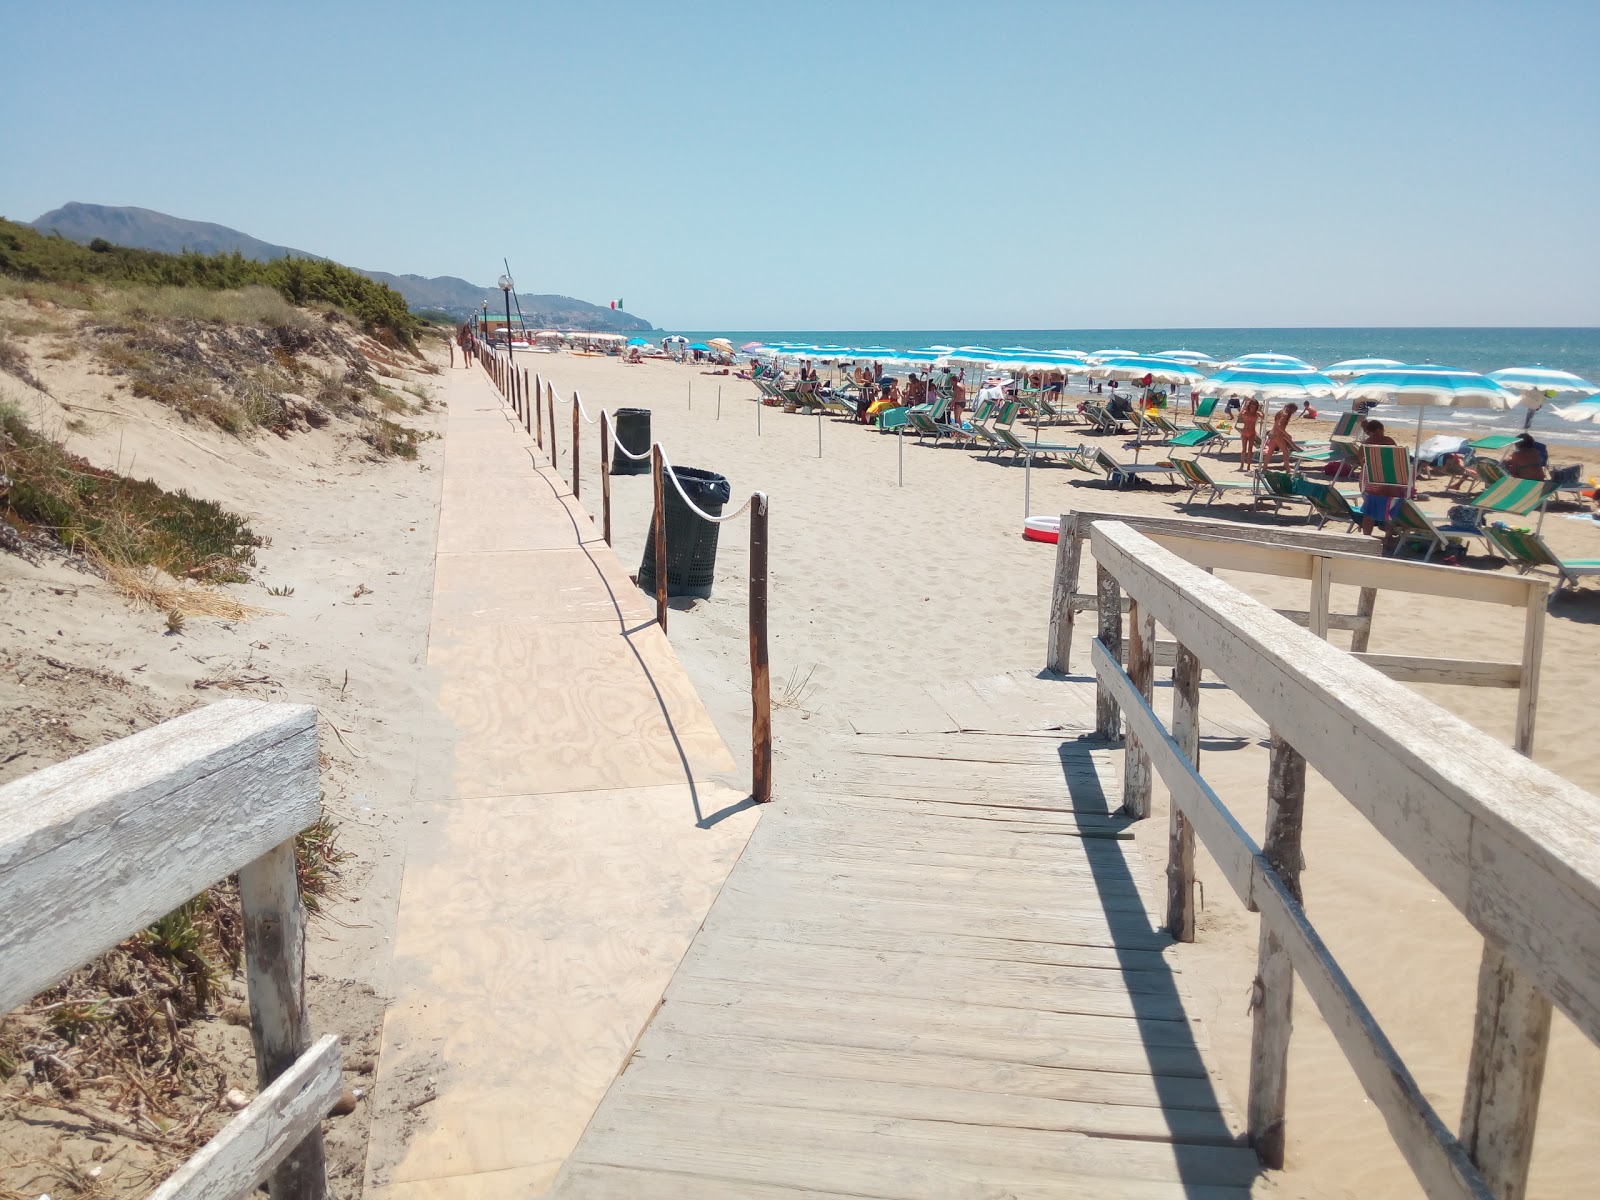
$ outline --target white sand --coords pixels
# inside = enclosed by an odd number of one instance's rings
[[[549,375],[564,399],[576,387],[595,416],[601,407],[650,407],[654,434],[677,464],[712,469],[730,478],[736,505],[756,487],[771,495],[772,642],[778,785],[810,777],[857,722],[912,715],[924,685],[1043,667],[1054,549],[1022,541],[1024,471],[950,448],[919,446],[825,418],[819,458],[817,419],[765,408],[758,437],[753,385],[688,366],[532,354],[523,361]],[[1313,776],[1305,824],[1307,909],[1448,1123],[1458,1120],[1482,940],[1352,808]],[[1301,996],[1293,1045],[1287,1183],[1312,1195],[1399,1198],[1421,1193],[1324,1025]],[[1242,1111],[1248,1076],[1248,988],[1255,969],[1256,925],[1207,861],[1199,942],[1172,950]],[[736,754],[748,754],[748,678],[745,605],[748,525],[723,527],[714,599],[671,612],[669,635]],[[1559,601],[1547,623],[1536,760],[1591,790],[1600,789],[1600,762],[1589,753],[1588,683],[1600,644],[1600,593],[1590,590],[1581,599]],[[1558,1013],[1545,1085],[1530,1195],[1568,1196],[1591,1191],[1592,1147],[1600,1133],[1600,1053]],[[1371,649],[1514,660],[1521,654],[1521,613],[1485,605],[1408,598],[1381,594]],[[1116,492],[1082,473],[1047,467],[1032,471],[1032,512],[1055,513],[1075,507],[1176,515],[1170,491]],[[1266,751],[1253,747],[1205,754],[1205,773],[1250,829],[1263,824]],[[1421,692],[1499,739],[1509,740],[1516,709],[1513,691],[1418,687]],[[615,548],[630,568],[640,560],[649,519],[649,477],[613,478]],[[1594,555],[1600,548],[1600,529],[1552,515],[1544,532],[1560,553]],[[1158,785],[1158,811],[1138,836],[1153,875],[1165,862],[1166,818]],[[1301,586],[1223,573],[1261,599],[1304,607]],[[584,504],[599,512],[598,430],[584,425]],[[571,479],[569,410],[557,407],[562,472]],[[1355,598],[1336,588],[1335,607],[1349,611]],[[899,451],[903,450],[905,487],[896,486]]]

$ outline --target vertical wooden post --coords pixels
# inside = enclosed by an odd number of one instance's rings
[[[1352,633],[1351,649],[1352,653],[1364,653],[1368,650],[1377,594],[1377,588],[1365,587],[1359,590],[1356,615],[1363,620]]]
[[[1308,613],[1308,627],[1311,633],[1327,641],[1331,590],[1331,572],[1330,561],[1326,556],[1312,556],[1311,594]]]
[[[600,421],[600,475],[602,490],[603,538],[608,546],[612,542],[611,519],[611,496],[610,473],[611,441],[609,410],[602,409]]]
[[[1135,599],[1130,602],[1129,619],[1129,651],[1128,674],[1136,689],[1149,701],[1153,690],[1155,628],[1153,616]],[[1148,753],[1142,746],[1136,734],[1130,728],[1125,737],[1122,811],[1137,820],[1149,817],[1152,795],[1152,769]]]
[[[663,456],[659,443],[654,443],[651,448],[654,489],[654,509],[653,532],[655,568],[655,593],[658,622],[664,632],[667,627],[667,559],[664,503],[665,493]]]
[[[294,838],[290,838],[241,869],[238,874],[252,1036],[255,1048],[258,1090],[266,1090],[312,1043],[306,1004],[304,970],[306,915],[298,887]],[[320,1129],[308,1135],[268,1177],[271,1200],[319,1200],[326,1195],[325,1155]]]
[[[1287,951],[1279,937],[1263,924],[1258,940],[1258,971],[1252,992],[1253,1028],[1247,1128],[1249,1139],[1264,1166],[1280,1170],[1284,1162],[1288,1056],[1292,1028],[1293,968]],[[1272,734],[1268,786],[1267,830],[1262,852],[1296,900],[1300,900],[1301,843],[1306,767],[1305,759],[1274,730]]]
[[[1050,626],[1048,632],[1047,669],[1063,676],[1069,672],[1071,641],[1075,617],[1073,598],[1076,592],[1081,560],[1081,542],[1079,538],[1079,516],[1074,513],[1061,514],[1052,597]]]
[[[575,388],[573,395],[571,419],[572,431],[572,462],[573,478],[572,482],[573,494],[575,500],[580,498],[581,476],[580,430],[581,406],[579,394]]]
[[[553,385],[546,381],[547,412],[550,434],[550,460],[553,468],[558,465],[558,447],[556,438],[555,407],[555,401]]]
[[[1525,1196],[1551,1024],[1551,1002],[1514,968],[1497,945],[1486,941],[1481,962],[1474,1031],[1459,1139],[1498,1200],[1521,1200]]]
[[[772,798],[772,740],[768,643],[768,496],[758,491],[753,498],[751,510],[749,584],[750,621],[749,630],[752,689],[752,797],[758,803],[766,803]]]
[[[523,383],[524,401],[522,414],[525,432],[532,434],[532,417],[528,400],[530,377],[528,369],[523,368]]]
[[[544,386],[541,374],[536,375],[533,396],[535,414],[536,438],[538,446],[542,450],[544,446],[544,436],[543,407],[541,401]]]
[[[1521,754],[1531,757],[1533,750],[1545,616],[1547,611],[1549,583],[1530,582],[1526,600],[1525,625],[1514,747]]]
[[[1115,662],[1122,662],[1121,639],[1122,626],[1120,586],[1106,566],[1097,563],[1097,602],[1099,617],[1099,639]],[[1096,703],[1096,736],[1103,739],[1115,740],[1120,736],[1121,726],[1120,709],[1115,699],[1104,685],[1097,682]]]
[[[1169,812],[1169,851],[1167,869],[1167,930],[1178,942],[1193,942],[1195,938],[1195,903],[1194,830],[1174,799]],[[1174,740],[1189,763],[1199,769],[1199,713],[1201,667],[1197,658],[1187,647],[1179,644],[1173,669],[1173,701],[1172,732]]]

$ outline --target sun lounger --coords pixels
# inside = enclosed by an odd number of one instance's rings
[[[1089,422],[1097,431],[1105,433],[1118,433],[1122,431],[1122,422],[1112,414],[1107,406],[1102,403],[1090,401],[1085,403],[1084,413]]]
[[[1481,454],[1491,454],[1504,450],[1517,440],[1518,434],[1493,434],[1472,440],[1468,443],[1472,450]]]
[[[1208,492],[1207,506],[1226,494],[1244,492],[1249,493],[1253,501],[1256,494],[1255,484],[1249,482],[1219,481],[1212,478],[1198,460],[1173,456],[1171,461],[1178,474],[1191,486],[1190,496],[1183,503],[1192,505],[1201,491]]]
[[[1101,447],[1084,447],[1089,457],[1089,464],[1103,471],[1114,485],[1120,488],[1139,480],[1160,478],[1162,482],[1182,486],[1184,479],[1173,466],[1152,464],[1123,464],[1115,459]]]
[[[1600,575],[1600,559],[1560,559],[1539,534],[1507,528],[1500,525],[1488,525],[1482,530],[1487,539],[1523,574],[1543,568],[1555,570],[1557,577],[1557,590],[1565,586],[1576,590],[1584,576]]]
[[[1302,477],[1294,480],[1294,487],[1297,493],[1306,499],[1318,521],[1319,527],[1330,521],[1347,521],[1346,532],[1350,532],[1360,523],[1361,514],[1351,503],[1348,497],[1331,484]]]
[[[1275,512],[1287,503],[1312,505],[1310,499],[1297,486],[1300,481],[1292,473],[1262,468],[1257,471],[1258,497],[1273,504]],[[1308,521],[1312,514],[1308,511]]]

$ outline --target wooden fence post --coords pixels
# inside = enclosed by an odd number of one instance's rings
[[[1498,946],[1486,940],[1480,970],[1474,1032],[1460,1128],[1460,1141],[1498,1200],[1521,1200],[1525,1196],[1551,1024],[1551,1003],[1506,958]]]
[[[1249,1139],[1263,1165],[1280,1170],[1284,1162],[1288,1056],[1291,1031],[1294,977],[1290,956],[1281,939],[1263,924],[1258,941],[1258,970],[1252,994],[1253,1027],[1247,1126]],[[1272,732],[1268,787],[1267,830],[1262,852],[1295,900],[1301,901],[1301,845],[1306,767],[1305,759],[1276,731]]]
[[[1105,566],[1097,564],[1097,601],[1099,617],[1099,639],[1115,662],[1121,662],[1121,603],[1120,588],[1116,579]],[[1096,697],[1096,736],[1106,740],[1116,740],[1120,735],[1121,727],[1120,710],[1115,699],[1104,685],[1097,682]]]
[[[1193,942],[1195,938],[1195,902],[1194,830],[1174,798],[1169,812],[1169,851],[1167,869],[1167,930],[1178,942]],[[1197,658],[1186,646],[1178,644],[1173,670],[1173,703],[1172,732],[1174,740],[1188,762],[1197,769],[1199,765],[1199,713],[1201,667]]]
[[[1071,643],[1075,617],[1073,599],[1076,592],[1081,560],[1081,542],[1079,536],[1079,518],[1075,513],[1061,515],[1053,586],[1046,668],[1054,673],[1065,675],[1069,672]]]
[[[1526,604],[1524,637],[1518,697],[1518,710],[1513,749],[1531,758],[1533,748],[1545,617],[1547,611],[1549,584],[1530,583]]]
[[[664,632],[667,627],[667,563],[664,500],[664,457],[658,442],[651,448],[654,486],[654,509],[653,532],[655,568],[655,593],[658,622]]]
[[[533,394],[533,405],[535,412],[535,429],[537,444],[542,451],[544,444],[544,436],[543,407],[541,401],[544,386],[541,373],[535,375],[535,386]]]
[[[1352,632],[1351,649],[1352,653],[1364,653],[1368,651],[1372,622],[1375,611],[1377,589],[1372,587],[1364,587],[1359,589],[1356,616],[1362,620]]]
[[[550,459],[552,467],[556,467],[558,463],[558,448],[555,431],[556,427],[555,418],[555,398],[552,384],[546,381],[547,412],[550,435]]]
[[[608,546],[612,541],[611,518],[611,495],[610,472],[611,442],[610,420],[608,410],[602,409],[600,421],[600,475],[602,490],[603,538]]]
[[[532,434],[532,417],[528,400],[530,376],[527,368],[523,368],[523,388],[525,397],[522,414],[525,433]]]
[[[575,389],[573,394],[571,420],[572,430],[572,462],[573,478],[572,483],[574,500],[580,499],[581,456],[580,449],[580,438],[581,402],[579,392]]]
[[[754,496],[751,509],[749,585],[750,621],[749,632],[752,685],[752,796],[757,803],[768,803],[772,797],[772,739],[768,645],[768,496],[758,491]]]
[[[1147,702],[1152,698],[1154,669],[1155,627],[1154,619],[1135,598],[1130,602],[1129,619],[1129,650],[1128,673],[1133,684]],[[1130,728],[1125,737],[1122,811],[1137,820],[1149,817],[1152,792],[1152,770],[1149,755]]]
[[[299,892],[294,841],[291,837],[238,871],[252,1037],[255,1049],[258,1091],[263,1091],[310,1048],[312,1040],[306,1005],[304,969],[306,914]],[[325,1155],[320,1128],[308,1135],[268,1177],[271,1200],[319,1200],[326,1195]]]

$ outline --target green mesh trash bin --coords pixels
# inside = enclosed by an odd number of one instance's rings
[[[612,435],[614,443],[610,473],[616,475],[647,474],[651,469],[649,454],[651,443],[651,411],[647,409],[619,408],[612,414]],[[632,459],[622,453],[623,447],[632,454],[646,456],[642,461]]]
[[[720,525],[703,519],[688,508],[670,478],[664,481],[664,509],[667,591],[668,596],[706,598],[711,596]],[[731,488],[725,477],[709,471],[685,467],[669,468],[691,501],[700,509],[711,516],[719,516],[731,495]],[[655,592],[655,558],[653,529],[647,526],[644,552],[637,583],[646,593]]]

